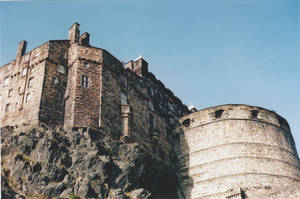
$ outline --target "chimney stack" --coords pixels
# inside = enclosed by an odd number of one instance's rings
[[[69,29],[69,39],[71,42],[71,44],[74,44],[79,42],[80,31],[79,26],[80,28],[80,24],[78,24],[77,22],[73,24]]]
[[[18,43],[18,47],[17,51],[16,60],[19,60],[25,53],[27,45],[27,42],[24,40]]]
[[[90,38],[90,34],[86,32],[82,34],[79,39],[79,44],[84,46],[88,46],[89,44]]]
[[[141,55],[133,62],[133,73],[134,71],[137,75],[142,76],[146,75],[148,72],[148,63],[143,59]]]

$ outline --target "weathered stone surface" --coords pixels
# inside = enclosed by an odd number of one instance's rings
[[[136,197],[150,198],[150,195],[160,199],[176,198],[176,177],[175,173],[171,168],[135,143],[122,143],[118,140],[105,136],[100,133],[90,132],[71,131],[69,132],[52,130],[41,126],[35,126],[33,129],[24,131],[17,128],[13,130],[6,128],[2,128],[2,148],[5,153],[2,153],[2,175],[3,179],[7,179],[4,191],[8,198],[13,198],[18,194],[24,195],[27,198],[51,198],[55,197],[68,198],[72,194],[76,195],[82,198],[128,198],[127,195],[131,193],[135,193]],[[70,157],[70,164],[65,164],[63,160],[66,156]]]
[[[293,139],[288,124],[282,117],[271,111],[259,107],[244,105],[225,105],[210,108],[199,111],[186,116],[180,119],[182,132],[179,131],[180,137],[176,146],[178,151],[178,170],[177,174],[185,197],[190,198],[222,198],[236,195],[238,191],[246,196],[250,198],[259,193],[263,194],[282,186],[286,186],[295,182],[300,181],[300,163]]]
[[[108,198],[109,199],[126,199],[129,197],[125,197],[127,196],[123,193],[122,189],[114,189],[116,190],[111,190],[109,195]]]

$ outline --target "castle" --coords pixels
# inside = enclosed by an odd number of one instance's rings
[[[19,125],[28,123],[35,124],[43,123],[56,128],[62,128],[68,131],[77,129],[110,135],[126,142],[136,142],[140,144],[150,153],[176,169],[179,181],[178,195],[182,198],[254,198],[260,194],[268,194],[280,187],[289,185],[300,181],[300,164],[294,141],[288,124],[285,119],[273,112],[259,107],[244,105],[226,105],[213,107],[199,111],[195,109],[190,110],[159,80],[148,70],[148,63],[140,56],[134,60],[124,63],[116,58],[107,51],[90,45],[89,33],[85,32],[80,36],[79,24],[75,23],[70,27],[68,40],[51,40],[26,53],[26,40],[18,44],[16,59],[0,68],[1,90],[0,94],[1,110],[1,127]],[[173,166],[174,159],[179,160]]]

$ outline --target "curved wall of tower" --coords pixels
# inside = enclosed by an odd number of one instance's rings
[[[205,109],[185,116],[179,120],[180,124],[180,144],[177,145],[177,153],[178,157],[177,174],[179,178],[180,189],[186,199],[207,198],[251,198],[258,194],[266,193],[289,184],[300,181],[300,165],[294,141],[288,124],[285,119],[273,112],[259,107],[246,105],[223,105]]]

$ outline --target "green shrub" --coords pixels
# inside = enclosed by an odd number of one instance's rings
[[[69,198],[72,199],[80,199],[80,197],[76,195],[73,193],[72,193]]]

